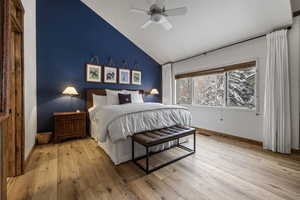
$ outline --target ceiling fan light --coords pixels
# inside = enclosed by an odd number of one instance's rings
[[[159,23],[161,20],[163,16],[160,14],[155,14],[151,15],[151,20],[156,23]]]

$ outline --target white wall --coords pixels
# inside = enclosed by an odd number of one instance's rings
[[[292,144],[293,148],[298,149],[300,148],[299,125],[299,101],[300,89],[299,85],[300,77],[300,27],[300,16],[293,18],[294,22],[293,27],[289,32],[289,59],[290,67],[291,89],[291,113],[292,119],[291,117],[292,123]]]
[[[258,140],[262,140],[261,129],[262,115],[257,116],[255,111],[239,109],[219,108],[195,106],[191,106],[191,110],[193,118],[193,125],[199,127],[220,132],[231,134],[242,137]],[[265,73],[266,57],[266,42],[264,38],[262,38],[231,47],[189,60],[182,62],[173,64],[173,70],[174,74],[179,74],[184,72],[188,72],[218,67],[230,64],[254,60],[257,60],[258,71],[258,80],[259,88],[264,88],[264,83],[263,78]],[[259,89],[258,93],[259,97],[258,111],[263,107],[263,90]]]
[[[165,104],[172,104],[173,101],[172,96],[173,98],[172,91],[172,64],[167,64],[162,66],[162,103]]]
[[[37,119],[36,86],[36,0],[22,0],[23,5],[25,9],[24,24],[24,77],[25,113],[25,158],[27,158],[35,143],[35,138],[37,130]]]
[[[258,77],[257,83],[258,85],[257,90],[258,100],[257,111],[252,111],[243,109],[221,108],[194,106],[189,106],[192,113],[194,126],[242,137],[262,141],[263,102],[264,94],[264,85],[267,48],[266,45],[266,38],[264,37],[247,42],[201,56],[177,63],[173,63],[173,75],[188,72],[218,67],[230,64],[253,60],[257,60]],[[299,67],[299,49],[300,45],[299,40],[299,18],[297,18],[295,24],[289,34],[291,62],[291,75],[292,83],[291,90],[293,101],[292,99],[293,133],[293,148],[299,148]],[[176,94],[173,95],[174,99]]]

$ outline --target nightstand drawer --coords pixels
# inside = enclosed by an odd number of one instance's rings
[[[55,137],[55,141],[58,142],[62,140],[67,138],[78,137],[85,137],[86,135],[86,113],[80,112],[82,113],[55,113],[54,116],[54,121]]]
[[[83,123],[82,122],[83,119],[74,118],[71,118],[67,119],[56,119],[55,122],[55,129],[59,136],[68,135],[72,135],[77,134],[75,135],[82,134],[84,129],[85,129],[85,124]]]

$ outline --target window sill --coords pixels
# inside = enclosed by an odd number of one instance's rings
[[[250,112],[257,113],[257,110],[255,109],[250,109],[243,107],[230,107],[214,106],[208,106],[193,104],[177,104],[179,105],[183,105],[181,106],[196,108],[207,109],[224,110],[232,110],[246,112]]]

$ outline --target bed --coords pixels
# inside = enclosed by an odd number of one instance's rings
[[[131,160],[132,153],[131,150],[131,141],[130,136],[136,133],[170,127],[175,125],[190,126],[191,122],[191,115],[187,108],[176,105],[165,105],[158,103],[148,103],[113,105],[94,105],[93,99],[93,95],[106,96],[106,89],[86,89],[86,96],[87,100],[86,104],[89,115],[89,131],[91,136],[112,160],[115,165]],[[171,146],[174,142],[168,142],[154,148],[150,151],[158,151]],[[137,145],[135,149],[135,155],[140,156],[145,154],[145,149],[141,146]],[[138,94],[142,94],[145,92],[138,89]]]

